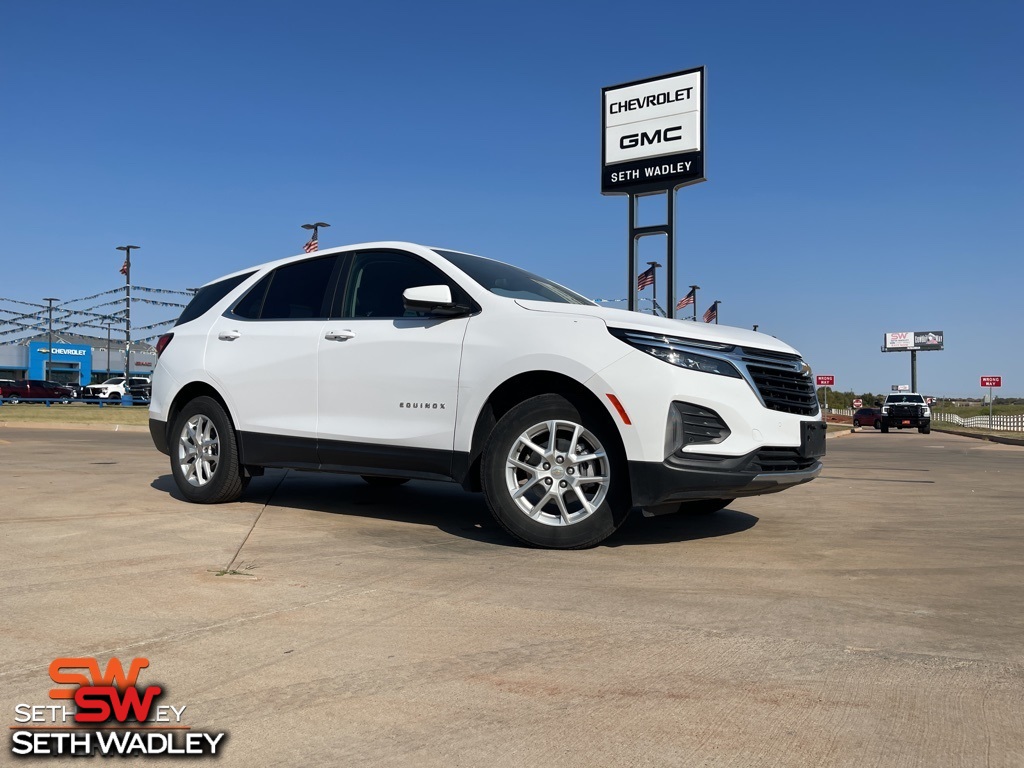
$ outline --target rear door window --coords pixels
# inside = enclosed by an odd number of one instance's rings
[[[336,254],[292,263],[277,268],[259,281],[232,309],[234,315],[242,318],[266,320],[326,318],[333,298],[333,289],[336,279],[335,270],[338,260]]]

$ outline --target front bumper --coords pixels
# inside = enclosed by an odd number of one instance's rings
[[[674,453],[663,462],[628,462],[634,507],[654,508],[690,500],[738,498],[782,491],[790,487],[811,481],[820,474],[822,466],[819,460],[825,453],[824,435],[827,428],[823,422],[804,422],[802,427],[801,446],[794,448],[763,447],[741,456],[735,457],[695,453]]]

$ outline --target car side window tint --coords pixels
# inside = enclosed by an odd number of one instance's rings
[[[235,316],[250,319],[258,319],[260,316],[267,290],[273,277],[273,272],[263,278],[238,301],[232,311]]]
[[[195,319],[204,314],[231,291],[252,275],[253,271],[222,280],[200,289],[182,312],[175,324],[180,325]]]
[[[258,282],[236,305],[232,312],[237,316],[252,319],[270,320],[281,319],[317,319],[326,317],[329,298],[327,292],[332,282],[331,278],[337,260],[337,256],[327,256],[288,264],[278,268]]]
[[[353,261],[348,282],[348,288],[342,308],[341,316],[356,318],[384,318],[425,317],[428,313],[405,310],[402,292],[411,287],[445,284],[456,290],[451,280],[438,269],[413,255],[397,252],[359,253]]]

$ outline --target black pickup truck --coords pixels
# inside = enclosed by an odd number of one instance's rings
[[[926,400],[922,395],[915,393],[900,392],[887,395],[882,407],[881,426],[881,433],[887,433],[892,426],[898,429],[911,428],[917,428],[920,433],[927,434],[931,432],[931,412]]]

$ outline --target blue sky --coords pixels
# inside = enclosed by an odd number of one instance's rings
[[[879,353],[885,331],[943,330],[946,350],[918,355],[919,388],[934,395],[980,395],[978,375],[1002,374],[1004,395],[1024,395],[1021,244],[1024,233],[1024,115],[1017,83],[1024,71],[1024,4],[866,3],[841,8],[817,3],[425,3],[265,2],[85,3],[68,1],[0,4],[0,296],[30,301],[90,295],[119,285],[120,243],[139,244],[133,277],[138,285],[182,289],[242,267],[300,252],[304,221],[327,220],[321,246],[396,238],[466,250],[531,268],[592,297],[619,298],[626,294],[626,199],[599,195],[601,87],[702,65],[707,66],[706,182],[678,192],[678,285],[700,284],[699,311],[718,298],[722,322],[766,331],[798,347],[818,372],[835,374],[838,388],[878,392],[909,381],[909,355]],[[164,319],[156,308],[138,311],[134,324]],[[664,260],[656,245],[645,244],[641,258]]]

